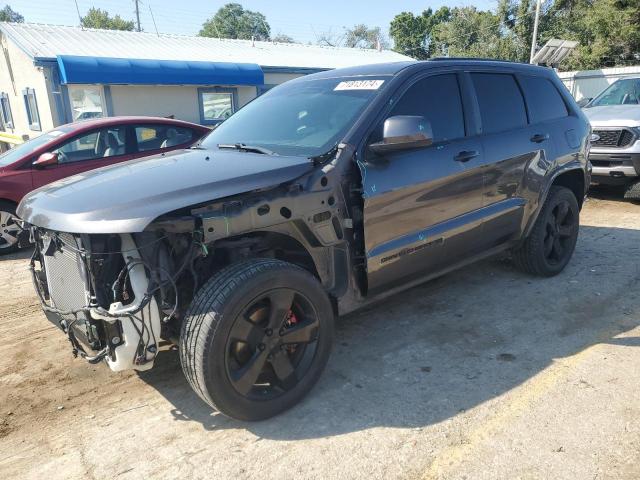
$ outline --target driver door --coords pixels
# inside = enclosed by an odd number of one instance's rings
[[[90,131],[81,134],[56,146],[51,152],[58,154],[58,163],[42,168],[32,167],[34,189],[60,179],[115,163],[127,160],[133,157],[130,146],[128,126],[114,126]]]
[[[406,90],[387,117],[399,115],[420,115],[430,122],[433,133],[433,144],[422,148],[392,152],[374,160],[370,157],[360,164],[364,190],[364,223],[369,292],[374,293],[438,271],[475,253],[474,239],[481,233],[481,217],[476,213],[482,206],[482,146],[477,137],[468,137],[459,78],[455,72],[428,76],[417,80]],[[381,138],[381,128],[377,129],[367,143],[373,143]]]

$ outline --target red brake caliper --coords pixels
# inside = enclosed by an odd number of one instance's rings
[[[291,309],[289,311],[285,325],[286,328],[290,328],[298,323],[298,320],[296,316]],[[290,354],[294,353],[296,349],[296,345],[288,345],[286,348],[287,352]]]

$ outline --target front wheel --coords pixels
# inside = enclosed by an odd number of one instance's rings
[[[566,187],[552,186],[545,202],[531,232],[522,245],[513,251],[513,259],[516,266],[525,272],[541,276],[553,276],[561,272],[566,266],[573,254],[577,240],[579,228],[579,207],[574,193]]]
[[[15,215],[15,205],[0,200],[0,255],[12,253],[18,250],[18,236],[21,230],[20,226],[17,222],[17,218]]]
[[[204,401],[225,415],[242,420],[261,420],[277,415],[297,403],[313,386],[320,376],[328,360],[332,344],[334,313],[329,297],[315,277],[300,267],[275,259],[252,259],[229,266],[217,273],[202,287],[193,300],[182,327],[180,338],[180,358],[183,370],[191,386]]]

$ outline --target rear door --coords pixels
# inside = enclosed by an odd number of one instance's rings
[[[473,253],[475,246],[472,238],[479,233],[481,225],[476,214],[482,205],[482,177],[478,166],[482,156],[480,141],[477,136],[469,136],[463,105],[463,93],[458,73],[453,72],[423,76],[413,81],[383,119],[397,115],[423,115],[431,124],[434,136],[433,145],[419,149],[389,153],[384,158],[361,162],[364,193],[364,219],[369,291],[374,292],[439,270],[449,263],[454,263]],[[382,120],[366,143],[370,144],[382,138]]]
[[[471,82],[474,86],[481,122],[484,170],[483,202],[485,215],[482,239],[484,249],[495,247],[518,237],[521,232],[525,210],[532,191],[538,191],[539,186],[530,183],[527,173],[530,169],[542,167],[554,157],[554,146],[548,126],[544,123],[532,125],[529,120],[522,88],[515,74],[504,72],[470,72]]]
[[[101,128],[80,134],[53,147],[52,153],[58,153],[58,164],[42,168],[32,167],[34,188],[48,184],[54,181],[90,170],[131,159],[132,157],[131,138],[128,125]]]

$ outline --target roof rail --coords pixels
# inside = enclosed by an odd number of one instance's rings
[[[474,61],[498,62],[512,63],[524,63],[515,61],[488,58],[478,57],[434,57],[427,60],[428,61],[446,61],[451,60]]]

